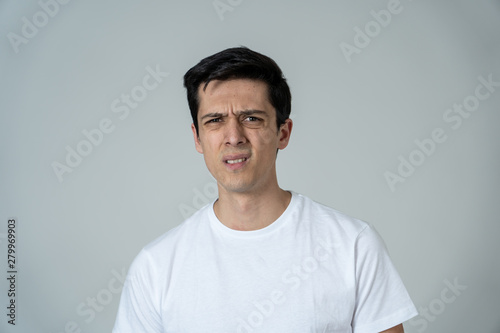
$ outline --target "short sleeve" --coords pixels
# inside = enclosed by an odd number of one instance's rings
[[[416,316],[418,313],[400,277],[392,263],[382,239],[372,227],[368,226],[361,231],[356,240],[355,247],[355,253],[356,301],[352,324],[353,333],[371,333],[384,331]]]
[[[151,265],[148,265],[148,256],[143,250],[135,259],[130,268],[122,290],[119,307],[114,327],[112,333],[159,333],[164,332],[161,323],[161,318],[157,309],[158,307],[155,301],[159,293],[155,287],[155,281],[152,280]]]

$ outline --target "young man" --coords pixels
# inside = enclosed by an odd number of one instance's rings
[[[133,332],[244,333],[257,332],[280,333],[330,332],[345,333],[403,332],[402,323],[417,313],[380,239],[372,228],[365,223],[317,203],[302,195],[281,189],[277,181],[275,163],[278,151],[288,145],[292,129],[290,91],[280,69],[272,59],[241,46],[225,50],[204,59],[186,73],[184,80],[193,121],[192,128],[196,150],[203,154],[208,169],[217,181],[219,196],[215,202],[202,208],[191,217],[144,248],[131,265],[123,291],[113,333]]]

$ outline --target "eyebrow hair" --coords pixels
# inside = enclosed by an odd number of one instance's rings
[[[219,117],[224,116],[224,114],[217,112],[212,112],[214,113],[209,113],[202,116],[201,119],[201,120],[207,118],[215,118]]]
[[[256,110],[250,109],[252,110],[246,110],[236,111],[237,115],[244,115],[249,116],[247,115],[262,114],[268,114],[264,111],[260,110]],[[220,117],[227,116],[227,113],[213,112],[212,113],[208,113],[202,116],[201,119],[202,120],[206,118],[215,118]]]
[[[236,112],[240,115],[246,115],[263,114],[268,114],[264,111],[260,110],[243,110],[238,112]]]

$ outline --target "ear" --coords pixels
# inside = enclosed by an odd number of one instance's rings
[[[195,145],[196,150],[200,153],[203,154],[203,150],[199,139],[199,136],[194,125],[192,122],[191,127],[193,134]]]
[[[286,148],[289,142],[290,137],[293,125],[293,124],[292,120],[288,118],[289,119],[286,119],[284,124],[281,125],[279,131],[278,135],[279,135],[278,149],[282,149]]]

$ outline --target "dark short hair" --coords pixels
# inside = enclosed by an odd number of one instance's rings
[[[289,87],[281,70],[274,60],[264,55],[254,51],[246,47],[237,47],[224,50],[203,59],[196,65],[187,71],[184,77],[184,86],[187,90],[187,97],[190,110],[194,125],[198,134],[198,122],[197,118],[199,107],[199,99],[198,90],[201,84],[205,90],[209,82],[213,80],[250,79],[259,80],[265,82],[268,87],[268,97],[271,104],[276,110],[277,125],[278,129],[289,117],[291,110],[291,95]]]

